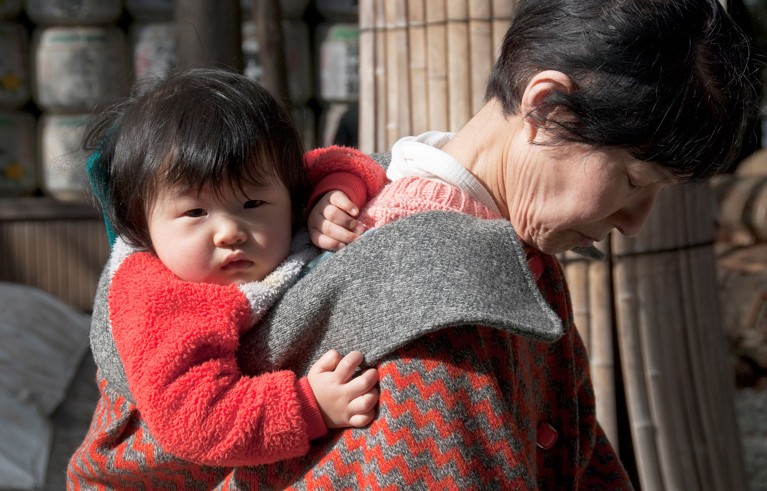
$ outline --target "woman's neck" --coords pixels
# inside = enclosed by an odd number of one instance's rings
[[[477,113],[442,149],[454,158],[482,183],[492,196],[503,216],[508,219],[508,203],[507,194],[509,187],[507,182],[509,165],[513,165],[515,143],[522,134],[522,119],[514,115],[505,118],[500,104],[496,101],[489,101]]]

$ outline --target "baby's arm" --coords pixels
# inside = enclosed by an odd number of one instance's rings
[[[386,185],[385,171],[373,159],[356,149],[349,147],[332,146],[311,151],[305,154],[305,164],[313,189],[307,204],[307,224],[312,242],[318,247],[328,250],[337,250],[357,239],[365,230],[364,226],[355,219],[362,207]]]
[[[237,364],[236,357],[240,337],[251,325],[249,303],[236,287],[183,282],[166,269],[154,255],[139,252],[126,258],[114,275],[110,284],[109,301],[111,332],[136,406],[157,442],[165,452],[191,462],[216,466],[259,465],[304,455],[309,449],[309,441],[327,433],[323,411],[316,398],[308,377],[299,378],[292,372],[285,370],[244,377]],[[347,375],[344,363],[340,369],[330,374],[342,381]],[[349,391],[341,390],[341,396],[349,396]]]
[[[379,395],[377,387],[378,381],[378,371],[372,368],[363,371],[355,378],[355,373],[363,360],[363,355],[358,351],[354,351],[343,357],[334,349],[324,354],[311,368],[308,374],[308,379],[326,426],[330,428],[359,427],[365,426],[371,422],[374,417]]]

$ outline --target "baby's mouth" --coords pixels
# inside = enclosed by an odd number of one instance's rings
[[[221,268],[226,271],[233,270],[241,270],[250,268],[253,264],[251,260],[239,259],[241,260],[236,260],[228,262]]]

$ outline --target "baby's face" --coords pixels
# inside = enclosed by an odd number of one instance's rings
[[[148,226],[153,249],[160,259],[175,275],[186,281],[230,285],[262,280],[280,264],[289,254],[292,236],[292,211],[290,194],[283,184],[276,179],[263,186],[247,186],[244,194],[234,190],[221,197],[205,187],[200,193],[195,190],[185,192],[162,190],[148,212]]]

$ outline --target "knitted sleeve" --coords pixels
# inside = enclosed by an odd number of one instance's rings
[[[327,192],[337,190],[344,192],[358,208],[362,209],[367,202],[381,190],[386,183],[385,170],[367,155],[352,147],[331,146],[310,151],[305,154],[305,164],[312,187],[312,191],[307,206],[307,211]]]
[[[136,253],[126,258],[115,273],[109,291],[110,320],[114,342],[121,359],[130,390],[139,411],[153,435],[165,451],[185,460],[206,465],[223,466],[257,465],[300,456],[308,452],[310,439],[326,432],[321,416],[305,379],[298,379],[291,371],[279,371],[251,377],[242,375],[235,360],[240,335],[249,327],[250,307],[244,296],[236,287],[184,282],[178,279],[150,253]]]

